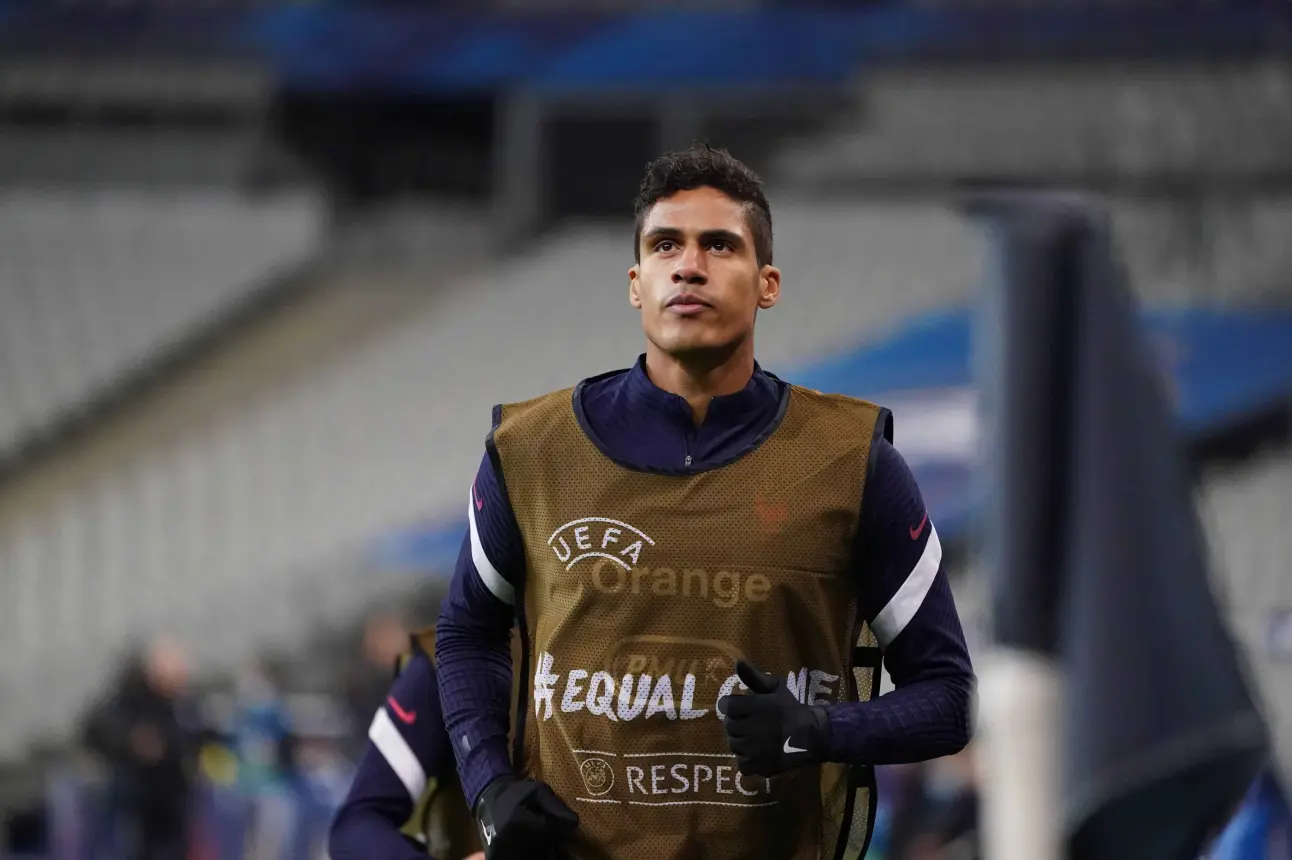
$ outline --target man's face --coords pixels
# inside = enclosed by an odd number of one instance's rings
[[[147,653],[145,666],[150,685],[157,692],[168,697],[175,697],[183,692],[187,684],[189,669],[187,653],[179,641],[168,636],[160,636],[151,644]]]
[[[668,355],[728,352],[751,336],[757,309],[772,307],[779,298],[780,271],[770,265],[759,266],[745,209],[741,204],[715,189],[703,187],[674,194],[655,203],[643,222],[640,243],[640,263],[629,270],[631,304],[642,311],[642,323],[648,341]]]

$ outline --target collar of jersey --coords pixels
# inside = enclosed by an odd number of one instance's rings
[[[762,427],[750,427],[750,441],[724,460],[715,462],[701,462],[692,466],[665,467],[633,462],[599,437],[588,420],[584,408],[584,392],[589,386],[615,385],[615,392],[623,401],[665,417],[668,421],[691,422],[690,408],[684,398],[661,389],[650,380],[645,368],[645,355],[641,354],[631,368],[615,370],[583,380],[574,389],[572,397],[574,412],[581,429],[598,450],[618,465],[635,471],[659,474],[682,475],[698,474],[728,465],[756,449],[778,428],[785,415],[789,400],[789,385],[755,363],[754,373],[742,391],[713,398],[705,422],[719,421],[735,425],[761,419]],[[777,405],[768,418],[765,407],[770,401]]]

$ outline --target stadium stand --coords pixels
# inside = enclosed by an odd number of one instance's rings
[[[759,320],[759,359],[797,382],[881,398],[897,411],[898,438],[935,512],[954,496],[962,515],[937,519],[951,555],[962,560],[974,496],[964,490],[978,442],[966,312],[984,262],[978,238],[955,207],[959,191],[982,182],[1057,184],[1104,193],[1138,295],[1153,306],[1244,308],[1247,323],[1292,300],[1292,77],[1284,12],[1260,3],[1030,4],[1026,2],[718,3],[304,3],[276,0],[0,0],[0,545],[0,824],[13,797],[43,797],[89,703],[105,690],[126,649],[157,629],[183,634],[203,684],[223,685],[247,657],[297,657],[287,677],[299,690],[320,675],[335,686],[356,650],[343,634],[374,604],[416,605],[410,621],[432,618],[462,532],[463,503],[495,402],[526,397],[633,360],[641,334],[624,298],[632,228],[626,220],[561,221],[549,216],[604,209],[552,191],[572,173],[618,200],[614,179],[636,173],[646,150],[706,138],[731,147],[769,178],[785,297]],[[1292,762],[1292,597],[1285,577],[1292,465],[1285,448],[1205,471],[1201,494],[1221,591],[1269,707],[1283,763]],[[1227,338],[1190,338],[1183,323],[1161,338],[1166,366],[1217,437],[1251,419],[1235,404],[1277,409],[1261,357],[1292,352],[1236,342],[1256,327],[1232,326]],[[974,651],[987,628],[984,573],[965,560],[954,584]],[[914,382],[872,392],[856,361],[863,344]],[[297,301],[261,306],[282,273],[305,272]],[[694,36],[695,64],[676,63],[678,32]],[[236,188],[286,185],[315,190],[252,196]],[[546,229],[524,245],[510,230],[533,219]],[[212,350],[194,363],[168,361],[198,343]],[[476,195],[468,211],[447,205],[444,195]],[[246,331],[221,325],[242,307]],[[487,5],[527,14],[476,14]]]
[[[287,194],[255,199],[234,192],[196,190],[163,192],[42,188],[37,190],[7,189],[0,195],[0,295],[5,309],[0,321],[0,457],[86,404],[94,397],[229,312],[272,280],[318,251],[323,220],[318,198],[308,194]]]
[[[85,492],[60,495],[49,514],[12,522],[0,535],[0,564],[17,578],[8,623],[0,625],[0,691],[19,689],[51,670],[77,680],[60,688],[70,714],[92,694],[107,657],[142,631],[166,627],[189,631],[205,670],[228,668],[259,647],[299,645],[311,631],[340,623],[358,607],[409,588],[424,572],[362,576],[363,550],[375,536],[419,519],[460,515],[460,496],[478,460],[493,403],[532,395],[632,360],[639,333],[625,302],[630,224],[596,222],[569,225],[483,273],[438,284],[434,297],[364,341],[190,430],[88,480]],[[771,369],[794,369],[891,328],[901,320],[967,300],[980,263],[976,238],[963,219],[941,201],[826,201],[776,195],[777,258],[788,274],[784,302],[760,323],[760,355]],[[14,752],[34,730],[56,737],[71,727],[21,711],[20,699],[0,694],[6,737],[0,747]],[[1160,276],[1144,285],[1149,296],[1191,295],[1171,278]],[[1146,271],[1168,272],[1157,259],[1141,263]]]
[[[1253,196],[1224,194],[1179,200],[1148,199],[1124,203],[1111,211],[1119,249],[1132,274],[1141,300],[1157,305],[1221,304],[1229,306],[1287,302],[1292,296],[1286,273],[1292,269],[1292,251],[1278,238],[1292,228],[1292,197],[1276,194]]]
[[[777,153],[775,175],[824,189],[852,180],[887,184],[988,177],[1027,181],[1137,181],[1172,175],[1192,182],[1224,176],[1267,175],[1287,168],[1291,130],[1285,121],[1292,96],[1292,72],[1284,62],[1248,60],[1238,64],[1111,64],[1097,69],[1059,65],[902,68],[870,74],[856,88],[857,110],[843,113],[831,127]]]

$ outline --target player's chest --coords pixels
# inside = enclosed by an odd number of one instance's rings
[[[776,591],[803,581],[818,582],[847,576],[854,565],[858,499],[813,488],[806,482],[752,483],[718,473],[708,473],[683,480],[635,480],[632,475],[591,488],[574,498],[543,497],[529,512],[527,551],[530,584],[544,591],[576,589],[580,594],[708,601],[718,608],[736,603],[765,601]]]

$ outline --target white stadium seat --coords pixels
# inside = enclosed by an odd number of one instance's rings
[[[262,199],[221,191],[24,190],[0,189],[0,456],[63,416],[74,413],[85,401],[211,323],[222,312],[264,286],[268,277],[315,254],[322,236],[323,210],[316,195],[296,193]]]

